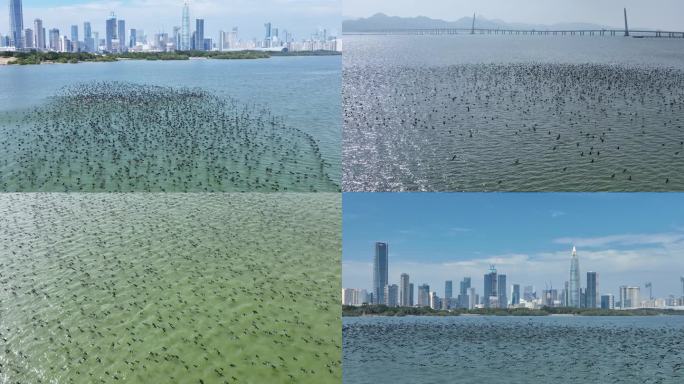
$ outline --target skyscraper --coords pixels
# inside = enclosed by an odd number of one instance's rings
[[[451,299],[453,296],[453,284],[451,280],[447,280],[446,282],[445,280],[445,294],[444,298],[447,299]]]
[[[23,17],[22,0],[9,0],[10,20],[10,37],[15,48],[19,50],[24,48],[24,36]]]
[[[516,305],[520,304],[520,285],[518,284],[513,284],[512,296],[511,303],[512,305]]]
[[[493,301],[497,298],[498,293],[497,286],[497,273],[493,264],[490,268],[490,272],[484,275],[484,282],[483,303],[485,308],[489,308],[493,305]],[[498,305],[492,307],[496,308]]]
[[[415,284],[411,283],[409,285],[409,306],[412,307],[413,307],[415,302],[414,299],[414,285]]]
[[[35,41],[34,45],[36,49],[41,50],[46,48],[44,31],[42,19],[35,18],[34,23],[34,41]]]
[[[76,25],[72,25],[70,28],[72,42],[74,42],[79,41],[78,26]]]
[[[680,279],[681,284],[682,288],[682,296],[680,297],[684,298],[684,276],[681,276]]]
[[[95,50],[96,44],[92,34],[91,22],[84,22],[83,28],[83,32],[84,36],[83,39],[85,47],[85,51],[88,52],[95,52]]]
[[[135,48],[137,43],[137,30],[135,29],[130,29],[130,39],[128,45],[129,48]]]
[[[225,31],[221,30],[219,32],[218,49],[219,51],[223,51],[225,49],[227,40],[227,35]]]
[[[79,41],[78,26],[73,24],[70,28],[71,36],[70,36],[72,48],[72,51],[80,51]]]
[[[34,43],[34,33],[32,29],[28,28],[25,31],[25,35],[24,40],[25,48],[35,48]]]
[[[83,26],[84,36],[84,40],[92,37],[92,30],[91,23],[86,21]]]
[[[503,274],[498,275],[497,288],[497,296],[498,308],[507,308],[508,301],[507,294],[507,289],[506,276],[507,275]]]
[[[60,51],[63,52],[71,52],[72,50],[72,46],[71,42],[66,35],[60,37]]]
[[[196,19],[195,40],[194,47],[195,45],[195,50],[199,50],[201,51],[205,50],[204,43],[204,20],[202,19]]]
[[[181,41],[180,50],[187,51],[191,49],[191,42],[190,37],[191,37],[190,26],[189,3],[186,1],[183,8],[181,28]]]
[[[375,303],[384,303],[384,288],[388,283],[388,247],[387,243],[377,242],[375,244],[374,266],[373,273],[373,291]]]
[[[569,289],[569,306],[579,308],[580,306],[580,275],[579,262],[576,251],[576,248],[573,246],[571,262],[570,270]]]
[[[231,31],[228,38],[228,44],[231,49],[237,48],[238,38],[238,27],[234,27]]]
[[[586,308],[597,308],[600,302],[598,275],[596,272],[591,272],[587,272],[586,300]]]
[[[469,277],[464,277],[462,281],[460,282],[459,291],[459,306],[463,308],[468,308],[468,290],[471,286],[471,278]]]
[[[272,34],[272,23],[268,22],[264,24],[265,29],[265,33],[264,46],[267,48],[271,46]]]
[[[403,272],[400,277],[399,306],[406,307],[410,306],[410,291],[411,285],[409,279],[409,275]]]
[[[117,38],[117,20],[113,12],[108,20],[107,18],[106,25],[105,48],[109,53],[113,52],[113,40]]]
[[[355,289],[346,288],[342,288],[342,305],[354,305],[354,299],[353,301],[354,293]]]
[[[602,295],[601,298],[601,308],[604,309],[614,309],[615,307],[614,297],[611,293],[606,295]]]
[[[620,308],[625,309],[632,308],[636,308],[640,307],[640,287],[636,286],[620,286]]]
[[[430,289],[429,285],[425,284],[418,286],[418,290],[417,305],[419,307],[425,307],[430,306]]]
[[[118,20],[118,29],[117,34],[118,44],[119,42],[118,48],[119,52],[123,52],[127,51],[126,31],[125,26],[125,20]]]
[[[49,32],[49,46],[50,50],[58,52],[61,51],[60,42],[60,30],[58,29],[51,29]]]
[[[384,294],[385,300],[384,304],[390,307],[394,307],[398,306],[398,299],[399,287],[395,284],[389,284],[391,285],[386,285],[384,289]]]
[[[173,28],[174,48],[176,50],[180,50],[181,44],[181,28],[178,26],[174,26]]]
[[[548,307],[552,307],[556,306],[556,301],[558,298],[558,293],[557,289],[556,289],[550,288],[552,289],[547,289],[543,290],[542,297],[542,301],[543,305]]]
[[[440,301],[435,291],[431,292],[429,292],[429,304],[430,308],[436,310],[440,309],[441,306]]]
[[[532,301],[536,296],[534,292],[534,287],[529,285],[524,287],[523,296],[524,300],[527,301]]]
[[[468,288],[467,293],[468,303],[467,308],[470,309],[474,309],[476,305],[477,301],[477,297],[475,289],[475,288],[470,287],[472,288]]]

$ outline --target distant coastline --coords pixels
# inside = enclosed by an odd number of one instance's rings
[[[55,52],[6,52],[0,53],[0,65],[29,65],[52,64],[75,64],[85,62],[113,62],[123,60],[170,61],[198,59],[237,60],[266,59],[276,56],[280,57],[295,56],[340,56],[342,52],[325,50],[286,52],[256,51],[241,51],[208,52],[200,51],[156,52],[144,52],[140,53],[132,52],[116,54],[69,53]]]
[[[684,311],[679,310],[647,308],[621,310],[577,308],[559,308],[545,307],[537,309],[518,308],[512,309],[475,309],[469,310],[465,309],[435,310],[428,307],[390,307],[383,305],[367,305],[359,307],[349,306],[342,306],[342,317],[368,317],[372,316],[383,317],[426,316],[440,317],[459,316],[647,316],[670,315],[684,315]]]

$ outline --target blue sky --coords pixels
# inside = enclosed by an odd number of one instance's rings
[[[390,251],[390,282],[397,282],[401,272],[412,274],[416,283],[430,283],[441,295],[445,279],[458,281],[465,276],[472,276],[475,286],[481,289],[482,277],[490,263],[496,264],[500,272],[507,274],[509,283],[532,284],[541,289],[547,284],[560,288],[569,273],[569,259],[572,246],[577,245],[582,275],[589,270],[598,271],[605,293],[616,293],[620,284],[643,285],[646,281],[653,280],[654,294],[680,293],[679,276],[684,274],[684,194],[586,194],[530,193],[526,194],[416,193],[345,193],[343,199],[343,286],[366,288],[370,285],[374,241],[388,241]]]
[[[242,39],[261,38],[263,34],[263,24],[268,20],[281,30],[286,29],[294,34],[297,40],[308,37],[319,28],[325,28],[335,34],[341,30],[341,0],[190,0],[192,26],[195,18],[205,18],[205,33],[216,40],[219,30],[227,31],[237,25]],[[113,10],[118,17],[126,20],[128,28],[142,29],[150,35],[159,31],[170,32],[174,26],[180,25],[183,0],[23,0],[25,27],[31,26],[35,18],[44,19],[44,26],[48,29],[56,27],[64,34],[68,34],[69,25],[76,24],[81,29],[84,21],[91,21],[94,31],[99,31],[103,37],[105,20]],[[9,0],[0,0],[0,27],[0,33],[6,34],[9,29],[7,12]]]

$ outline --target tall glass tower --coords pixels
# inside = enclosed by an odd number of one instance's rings
[[[518,284],[513,284],[513,288],[512,295],[511,304],[514,305],[518,305],[520,302],[520,285]]]
[[[409,279],[409,275],[403,272],[400,277],[399,305],[403,307],[407,307],[411,306],[410,300],[411,294],[412,285],[410,283]]]
[[[388,244],[381,242],[376,242],[375,245],[374,266],[373,273],[373,286],[374,304],[385,303],[384,293],[384,289],[388,282]]]
[[[570,270],[569,289],[569,307],[580,307],[580,277],[579,262],[576,251],[576,248],[573,246],[571,262]]]
[[[445,282],[445,293],[444,297],[447,299],[449,299],[453,298],[453,284],[452,280],[448,280],[446,281]]]
[[[586,300],[586,308],[596,308],[600,306],[599,285],[598,278],[598,274],[595,272],[587,272]]]
[[[91,23],[89,22],[84,22],[83,26],[84,42],[86,52],[95,52],[95,46],[96,46],[95,42],[93,38]]]
[[[24,49],[24,34],[23,19],[22,0],[9,0],[10,20],[10,32],[12,41],[16,49]]]
[[[204,51],[204,19],[196,19],[195,40],[195,50],[202,51]]]
[[[183,8],[181,30],[181,39],[180,50],[184,51],[188,51],[191,47],[190,34],[190,24],[189,5],[187,1],[186,1]]]
[[[110,17],[106,21],[106,34],[105,45],[107,52],[113,52],[113,40],[117,38],[117,21],[116,17],[113,12]]]
[[[507,308],[508,299],[507,294],[507,289],[506,274],[499,274],[497,278],[497,290],[498,308]]]
[[[490,265],[490,272],[484,275],[484,282],[483,303],[486,308],[494,307],[494,308],[498,307],[498,303],[492,303],[492,298],[496,299],[498,297],[497,282],[497,273],[494,265]]]
[[[126,33],[125,20],[118,20],[117,27],[117,39],[119,44],[118,48],[119,52],[124,52],[127,50],[126,47]]]
[[[41,19],[34,19],[34,39],[35,43],[34,46],[39,50],[44,50],[46,47],[45,40],[45,36],[44,32],[43,23]]]

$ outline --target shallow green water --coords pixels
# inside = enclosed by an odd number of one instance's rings
[[[0,200],[0,383],[78,383],[145,382],[224,383],[339,382],[341,378],[341,314],[338,306],[341,241],[341,203],[339,194],[253,194],[3,194]]]

